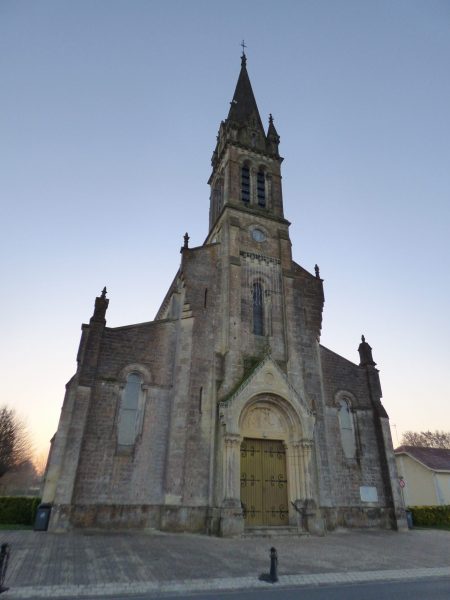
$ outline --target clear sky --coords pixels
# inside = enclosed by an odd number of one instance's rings
[[[240,41],[246,38],[249,74],[264,123],[272,111],[281,138],[285,215],[290,220],[294,259],[310,271],[319,263],[326,297],[321,343],[356,363],[361,333],[365,334],[380,370],[385,406],[398,430],[450,429],[450,327],[449,323],[450,271],[450,3],[446,0],[311,0],[307,1],[115,0],[1,0],[0,5],[0,196],[1,205],[0,402],[15,407],[26,419],[38,450],[45,449],[57,426],[66,381],[74,374],[81,323],[90,321],[95,297],[106,284],[109,294],[108,326],[116,326],[152,320],[178,267],[183,234],[188,230],[192,246],[201,245],[207,235],[210,160],[219,123],[227,114],[240,67]]]

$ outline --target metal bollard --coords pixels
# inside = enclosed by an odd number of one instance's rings
[[[8,544],[5,543],[0,546],[0,593],[8,591],[9,587],[4,587],[4,583],[9,560],[10,548]]]
[[[259,576],[259,580],[262,581],[272,583],[278,582],[278,573],[277,575],[278,561],[277,551],[274,547],[270,547],[270,573],[263,573]]]
[[[276,551],[275,547],[271,547],[270,552],[270,574],[269,576],[272,583],[278,582],[278,577],[277,573],[278,561],[277,551]]]

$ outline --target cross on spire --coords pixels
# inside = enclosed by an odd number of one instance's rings
[[[245,48],[247,47],[244,40],[243,39],[241,43],[242,51],[241,62],[241,66],[244,67],[246,66],[246,61]]]

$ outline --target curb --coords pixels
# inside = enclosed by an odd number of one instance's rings
[[[25,599],[32,598],[65,598],[69,597],[88,598],[145,594],[158,595],[190,593],[196,592],[270,588],[273,584],[261,581],[256,577],[221,578],[206,580],[194,579],[163,582],[146,581],[140,582],[109,583],[90,585],[23,586],[10,589],[4,596],[5,600],[9,598]],[[446,577],[450,577],[450,567],[439,567],[435,568],[418,568],[412,569],[329,573],[286,575],[280,575],[277,587],[299,587],[329,584],[358,583],[380,581],[397,581],[401,580]]]

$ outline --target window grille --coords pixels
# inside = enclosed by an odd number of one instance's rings
[[[265,180],[265,175],[263,171],[259,171],[257,174],[257,193],[258,205],[262,207],[266,206]]]
[[[264,335],[264,317],[263,294],[263,290],[260,282],[253,283],[253,333],[260,336]]]
[[[242,201],[248,204],[250,201],[250,172],[248,167],[244,165],[241,170],[241,195]]]

